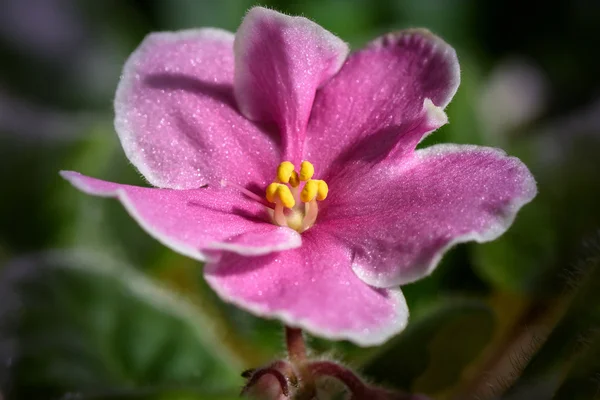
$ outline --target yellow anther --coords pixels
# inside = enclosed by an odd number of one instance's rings
[[[317,201],[321,201],[327,199],[329,188],[325,181],[312,178],[315,172],[313,164],[307,161],[302,162],[298,172],[290,161],[284,161],[278,165],[275,181],[267,186],[265,194],[268,202],[275,204],[271,206],[270,215],[273,223],[280,226],[290,228],[300,233],[304,232],[315,224],[319,210]],[[300,183],[304,183],[300,192]],[[303,202],[297,204],[299,200]]]
[[[305,202],[309,202],[315,198],[318,192],[318,181],[314,180],[308,180],[305,184],[303,189],[300,195],[302,201]]]
[[[322,180],[318,180],[318,184],[317,199],[318,200],[320,201],[325,200],[328,194],[328,186],[326,182]]]
[[[271,203],[275,202],[276,194],[278,188],[280,184],[276,182],[274,182],[269,185],[266,190],[266,199]]]
[[[281,201],[284,207],[288,208],[292,208],[295,204],[295,200],[288,186],[281,184],[280,184],[277,189],[277,195],[278,197]]]
[[[307,161],[303,161],[300,168],[299,179],[302,181],[307,181],[311,179],[314,174],[314,167],[311,163]]]
[[[293,170],[289,180],[289,184],[293,187],[298,187],[300,183],[300,180],[297,172]]]
[[[295,200],[288,186],[287,185],[274,182],[269,185],[266,190],[266,198],[269,202],[274,203],[279,199],[284,207],[288,208],[292,208],[295,204]]]
[[[277,177],[280,182],[284,183],[288,183],[292,174],[294,171],[294,166],[291,162],[287,161],[285,161],[279,164],[277,171]]]

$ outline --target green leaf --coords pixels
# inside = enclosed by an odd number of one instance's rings
[[[165,252],[160,258],[155,261],[152,272],[159,280],[185,295],[195,306],[200,308],[205,315],[209,316],[216,329],[222,333],[220,337],[230,348],[234,348],[237,354],[244,358],[246,367],[254,367],[262,365],[279,357],[285,349],[284,345],[282,324],[278,321],[257,317],[237,307],[223,301],[207,283],[203,276],[202,265],[196,261],[172,252]]]
[[[18,342],[19,353],[15,355],[11,371],[14,397],[33,399],[50,394],[59,395],[67,392],[92,393],[149,387],[190,386],[207,391],[228,391],[234,394],[242,380],[237,376],[243,367],[243,361],[222,344],[219,332],[215,331],[210,321],[183,298],[133,269],[97,254],[85,252],[53,252],[12,263],[3,270],[6,288],[2,290],[19,303],[19,308],[8,314],[12,317],[9,325],[12,338]]]
[[[422,312],[419,318],[412,319],[407,328],[400,336],[381,348],[379,355],[373,358],[366,364],[364,371],[367,375],[375,377],[383,383],[408,391],[430,394],[444,390],[457,382],[463,370],[482,350],[491,338],[494,326],[494,319],[491,309],[479,300],[449,298],[439,302],[427,312]]]

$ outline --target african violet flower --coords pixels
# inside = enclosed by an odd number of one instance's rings
[[[72,172],[63,172],[63,177],[88,194],[118,198],[134,219],[152,236],[179,253],[206,262],[204,273],[209,284],[223,299],[261,316],[273,317],[326,338],[350,340],[361,345],[377,345],[404,328],[408,317],[406,302],[398,286],[428,276],[448,248],[459,242],[493,240],[505,231],[521,207],[536,195],[535,181],[521,161],[493,148],[439,144],[423,150],[414,150],[423,137],[448,122],[444,110],[460,84],[457,56],[449,45],[425,30],[408,30],[382,36],[351,55],[345,42],[306,18],[286,16],[264,8],[252,8],[235,34],[213,28],[149,35],[127,61],[115,97],[115,126],[127,157],[155,188],[137,187],[103,181]]]

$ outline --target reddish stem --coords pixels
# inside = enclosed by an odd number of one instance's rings
[[[301,329],[285,326],[286,345],[287,345],[288,356],[297,373],[297,377],[300,382],[298,390],[295,394],[295,399],[300,400],[309,400],[315,398],[316,394],[316,389],[313,377],[307,366],[307,352],[305,343]]]
[[[247,383],[242,390],[241,395],[243,395],[261,379],[264,375],[270,375],[276,378],[280,385],[282,394],[289,397],[289,391],[288,382],[284,374],[276,369],[271,367],[258,370],[253,373]]]
[[[328,361],[321,361],[319,362],[311,362],[309,365],[309,370],[315,377],[322,376],[327,376],[337,379],[345,385],[351,393],[351,400],[407,400],[413,398],[412,396],[400,393],[392,392],[380,388],[368,386],[352,371],[336,363]]]
[[[285,326],[286,343],[287,347],[288,355],[291,361],[295,364],[304,362],[307,358],[306,347],[301,329]]]
[[[315,376],[327,376],[335,378],[345,384],[352,394],[352,400],[358,400],[367,399],[368,391],[366,385],[351,371],[335,363],[327,361],[323,361],[321,362],[311,362],[309,368],[311,373]]]

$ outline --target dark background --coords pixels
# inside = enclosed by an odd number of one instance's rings
[[[0,391],[6,399],[211,399],[234,398],[243,382],[237,375],[245,368],[256,366],[282,354],[280,325],[256,318],[221,302],[203,283],[200,265],[159,245],[142,231],[116,202],[82,195],[57,176],[60,169],[68,169],[122,183],[144,184],[123,154],[112,126],[112,100],[123,63],[148,32],[210,26],[234,31],[253,1],[241,0],[119,0],[0,0],[0,295]],[[313,19],[357,48],[381,33],[409,27],[428,27],[458,49],[463,84],[447,110],[451,123],[429,137],[425,145],[440,142],[470,143],[499,147],[523,159],[538,180],[539,196],[522,210],[510,231],[494,243],[460,245],[451,251],[431,277],[404,288],[412,315],[408,330],[380,348],[361,349],[348,344],[311,339],[312,347],[354,366],[372,381],[441,399],[465,399],[477,392],[481,399],[591,399],[600,396],[600,66],[600,2],[591,0],[557,1],[392,0],[310,0],[304,1],[264,1],[259,4]]]

